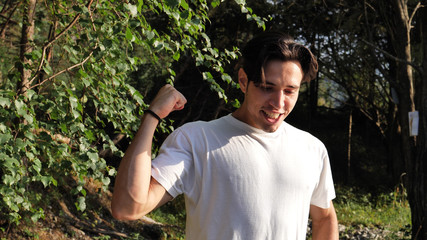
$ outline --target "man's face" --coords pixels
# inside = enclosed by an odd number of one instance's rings
[[[239,72],[239,81],[241,89],[245,94],[244,101],[240,108],[233,113],[234,117],[256,128],[261,129],[267,132],[272,132],[276,131],[286,117],[287,117],[294,107],[298,98],[300,86],[303,76],[303,72],[299,61],[287,61],[273,60],[266,65],[265,72],[265,83],[260,83],[256,84],[251,81],[247,82],[247,77],[242,68]]]

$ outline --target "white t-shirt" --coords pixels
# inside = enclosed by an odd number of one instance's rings
[[[189,123],[175,130],[164,142],[158,156],[152,163],[152,176],[174,197],[184,193],[187,214],[186,231],[186,239],[200,240],[205,239],[255,239],[286,239],[293,240],[306,238],[306,233],[310,204],[325,208],[329,208],[329,201],[336,197],[326,148],[319,140],[308,133],[295,128],[284,121],[276,132],[268,133],[250,126],[228,115],[219,119],[208,122],[197,122]]]

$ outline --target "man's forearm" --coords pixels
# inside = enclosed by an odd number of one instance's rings
[[[113,215],[120,219],[124,219],[135,218],[131,216],[142,214],[147,203],[150,185],[151,175],[151,152],[152,140],[158,120],[149,114],[145,114],[142,119],[141,125],[136,135],[131,144],[126,151],[125,155],[122,160],[116,178],[112,202],[112,207]]]

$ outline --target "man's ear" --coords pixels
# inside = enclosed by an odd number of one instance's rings
[[[243,68],[240,68],[238,72],[238,79],[240,87],[243,93],[246,93],[248,84],[248,78],[246,73]]]

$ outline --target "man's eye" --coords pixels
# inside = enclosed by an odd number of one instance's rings
[[[262,85],[258,85],[258,89],[259,88],[264,91],[269,91],[273,90],[273,88],[269,86]]]

